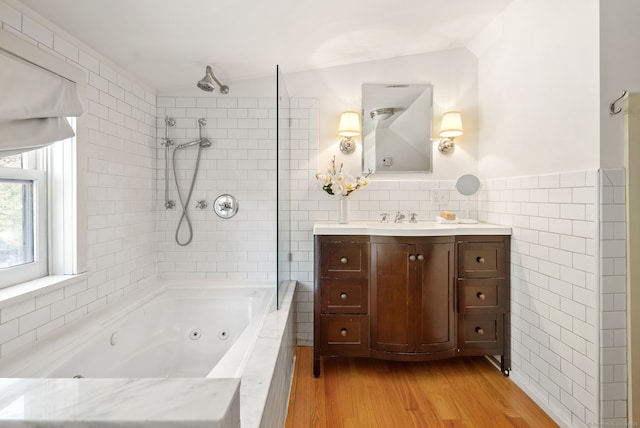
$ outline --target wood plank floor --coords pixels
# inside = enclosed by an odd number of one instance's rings
[[[362,428],[488,427],[523,427],[542,428],[558,426],[508,378],[482,357],[461,358],[421,363],[392,362],[372,359],[338,358],[322,358],[321,377],[314,379],[312,372],[312,347],[299,347],[296,351],[296,364],[286,424],[286,428],[329,427]]]

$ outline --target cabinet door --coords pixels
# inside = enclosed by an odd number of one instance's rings
[[[410,252],[415,246],[399,243],[372,243],[371,250],[372,261],[371,290],[371,349],[394,352],[413,352],[415,347],[414,306],[413,298],[415,275],[414,268],[415,262],[409,260]]]
[[[434,352],[455,349],[454,270],[454,243],[435,243],[433,244],[421,244],[416,246],[416,282],[415,290],[416,312],[416,352]]]

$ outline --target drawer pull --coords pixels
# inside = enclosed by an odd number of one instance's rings
[[[409,260],[411,261],[415,261],[416,260],[416,256],[412,254],[409,256]]]
[[[481,264],[485,263],[485,261],[484,257],[479,256],[479,257],[476,258],[476,261],[479,263],[483,263]]]
[[[420,261],[424,260],[424,256],[421,254],[420,253],[417,257],[418,260]]]
[[[340,262],[343,264],[347,264],[348,260],[346,257],[342,257],[341,259],[340,257]]]
[[[476,333],[480,335],[483,335],[484,334],[484,330],[480,327],[476,327],[475,330]]]
[[[476,295],[479,300],[484,300],[486,299],[486,295],[482,292],[478,292],[477,295]]]
[[[346,337],[348,333],[346,328],[342,328],[340,331],[340,335],[344,337]]]
[[[340,299],[342,300],[346,300],[348,297],[347,293],[343,292],[340,295]]]

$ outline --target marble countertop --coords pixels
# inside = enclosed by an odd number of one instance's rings
[[[239,405],[240,379],[184,379],[174,378],[152,379],[66,379],[58,378],[44,379],[2,378],[0,382],[0,427],[36,427],[55,426],[118,427],[137,427],[141,428],[164,427],[183,427],[188,428],[240,426]],[[223,421],[231,409],[235,410],[235,424],[216,424],[215,421]]]
[[[443,224],[432,221],[412,223],[405,222],[401,223],[359,222],[351,222],[346,224],[334,223],[327,223],[315,224],[313,230],[314,235],[360,235],[383,236],[438,236],[461,235],[511,235],[511,227],[485,223],[477,223],[473,224],[461,223],[447,223]]]

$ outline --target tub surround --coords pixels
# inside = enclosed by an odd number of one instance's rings
[[[262,323],[243,373],[230,375],[226,378],[154,378],[144,379],[84,378],[80,379],[62,378],[5,378],[0,381],[0,425],[11,427],[49,426],[53,422],[65,422],[71,424],[89,424],[96,427],[108,426],[145,427],[177,426],[192,427],[238,427],[242,419],[242,427],[276,426],[285,419],[289,384],[279,378],[291,379],[295,333],[293,305],[296,282],[289,282],[283,295],[280,310],[276,311],[272,304]],[[163,292],[168,286],[167,281],[159,280],[151,294],[146,290],[140,290],[130,296],[126,304],[107,307],[90,318],[81,320],[68,328],[76,338],[71,342],[78,343],[78,336],[87,337],[92,327],[102,331],[114,320],[126,313],[131,306],[137,306]],[[16,355],[3,362],[3,376],[24,376],[24,359]],[[55,343],[64,338],[64,331],[59,331],[37,346],[46,349],[46,355],[55,357],[54,349],[61,347]],[[273,393],[286,398],[278,401],[269,398]],[[258,286],[265,282],[243,282]],[[182,281],[181,286],[190,287]]]
[[[47,427],[53,423],[89,426],[97,428],[106,427],[137,427],[142,428],[175,427],[178,420],[180,427],[196,428],[203,427],[235,428],[240,426],[239,379],[36,379],[0,379],[0,419],[3,427]]]

